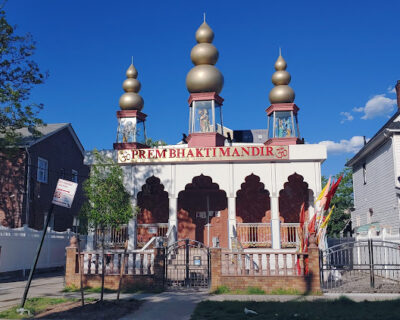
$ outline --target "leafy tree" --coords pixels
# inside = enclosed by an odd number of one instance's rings
[[[165,141],[161,140],[154,140],[151,138],[147,138],[146,141],[146,145],[150,147],[155,147],[168,145],[167,144]]]
[[[123,182],[123,172],[121,167],[116,164],[113,160],[101,155],[96,149],[93,153],[94,159],[94,164],[91,168],[91,173],[88,179],[84,182],[83,187],[87,200],[81,208],[81,215],[83,219],[87,221],[89,229],[94,230],[98,229],[101,233],[102,263],[102,281],[101,300],[103,300],[104,288],[105,262],[104,257],[105,242],[104,244],[105,231],[110,228],[117,228],[121,225],[129,222],[133,215],[133,209],[131,205],[129,193],[125,190]]]
[[[327,228],[327,234],[330,236],[337,235],[342,231],[345,233],[351,231],[351,219],[350,210],[353,206],[353,191],[352,168],[345,168],[335,176],[335,180],[339,178],[343,174],[343,178],[331,202],[331,206],[335,205],[335,208],[333,212]],[[327,182],[327,178],[323,176],[322,181],[323,187]]]
[[[19,35],[15,33],[16,27],[11,26],[7,21],[5,12],[0,4],[0,135],[3,137],[0,140],[0,147],[15,145],[20,137],[16,131],[17,130],[24,127],[32,127],[35,134],[39,136],[39,132],[33,128],[44,123],[37,116],[39,112],[43,107],[43,104],[39,104],[28,102],[32,89],[37,85],[42,84],[48,75],[41,73],[37,64],[32,58],[36,48],[31,34]]]

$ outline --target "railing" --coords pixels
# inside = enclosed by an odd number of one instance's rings
[[[104,232],[104,243],[106,248],[123,248],[125,243],[125,241],[129,239],[128,226],[126,225],[122,225],[117,228],[114,227],[105,229]],[[101,241],[103,234],[101,229],[96,229],[95,235],[97,249],[101,247]]]
[[[255,253],[242,253],[222,252],[221,263],[221,275],[240,276],[248,275],[253,276],[270,276],[305,275],[305,259],[308,254],[286,253],[265,253],[261,252]]]
[[[124,274],[139,275],[150,275],[154,274],[154,254],[153,250],[138,251],[140,250],[130,251],[125,254],[120,250],[106,251],[105,252],[105,275],[120,275],[121,265],[125,260],[125,268],[123,271]],[[83,259],[83,273],[86,275],[91,275],[102,274],[102,255],[101,251],[88,251],[81,253],[81,262]],[[78,273],[78,269],[76,268],[75,272]]]
[[[153,237],[165,237],[167,233],[168,229],[168,223],[155,223],[153,224],[138,224],[137,227],[137,245],[138,247],[142,247]]]
[[[297,246],[298,240],[298,229],[301,225],[298,223],[282,223],[281,222],[280,227],[281,248],[294,248]]]
[[[272,243],[271,230],[271,223],[237,223],[237,238],[244,248],[255,247],[271,247]]]

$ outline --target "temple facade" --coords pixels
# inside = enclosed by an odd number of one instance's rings
[[[216,66],[219,54],[213,43],[214,33],[205,20],[195,33],[197,44],[192,48],[190,56],[194,66],[187,74],[186,85],[189,93],[188,108],[189,127],[181,142],[175,145],[152,147],[146,145],[145,124],[151,120],[143,111],[144,102],[139,93],[141,85],[138,79],[138,72],[133,64],[128,68],[123,86],[124,92],[119,101],[117,138],[112,150],[105,152],[116,160],[123,168],[125,185],[132,198],[132,205],[139,208],[137,215],[126,228],[129,238],[129,249],[140,248],[160,236],[172,243],[180,239],[193,239],[209,247],[252,250],[263,248],[294,250],[298,244],[297,231],[300,209],[303,203],[310,218],[313,213],[315,199],[321,190],[321,164],[326,158],[326,147],[321,145],[305,144],[300,134],[298,116],[301,109],[294,103],[295,93],[289,85],[291,79],[286,62],[280,53],[275,65],[275,72],[272,76],[273,87],[269,95],[270,104],[266,110],[266,140],[261,142],[255,138],[237,139],[223,122],[223,109],[224,99],[220,96],[225,79]],[[86,161],[89,165],[91,157],[87,155]]]

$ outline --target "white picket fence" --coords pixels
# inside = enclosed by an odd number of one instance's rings
[[[0,273],[24,270],[30,269],[41,238],[42,232],[30,228],[26,226],[13,229],[0,226]],[[37,269],[45,268],[62,267],[65,265],[65,249],[69,244],[70,238],[75,234],[68,229],[66,232],[58,232],[48,229],[43,245],[37,267]]]

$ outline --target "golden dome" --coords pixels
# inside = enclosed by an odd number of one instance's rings
[[[213,31],[208,24],[204,21],[202,25],[200,26],[196,32],[195,36],[198,43],[212,43],[212,42],[214,38],[214,33]]]
[[[288,85],[291,80],[291,75],[286,71],[287,65],[286,61],[284,59],[280,54],[275,64],[275,68],[276,72],[272,76],[272,83],[276,86],[269,92],[269,99],[271,104],[284,103],[293,103],[295,98],[295,94],[293,89]]]
[[[218,51],[214,45],[210,43],[200,43],[196,45],[195,45],[192,50],[190,56],[193,63],[193,64],[197,65],[204,64],[208,64],[215,65],[218,59],[219,54]]]
[[[205,20],[196,32],[196,40],[198,44],[194,46],[191,52],[191,60],[195,66],[188,73],[186,79],[186,84],[187,88],[190,93],[207,92],[215,92],[219,94],[223,88],[224,80],[222,73],[214,66],[218,60],[219,54],[217,48],[211,43],[214,37],[214,33]]]
[[[186,84],[188,89],[190,93],[205,92],[216,92],[218,95],[221,91],[223,86],[224,80],[223,76],[219,70],[215,66],[211,65],[203,64],[204,65],[199,65],[192,68],[187,75],[186,80]]]
[[[143,107],[144,103],[143,99],[138,93],[141,88],[141,83],[137,79],[138,73],[132,62],[132,63],[126,72],[127,79],[124,81],[122,86],[125,92],[120,98],[119,101],[120,108],[123,110],[136,110],[141,111]]]

